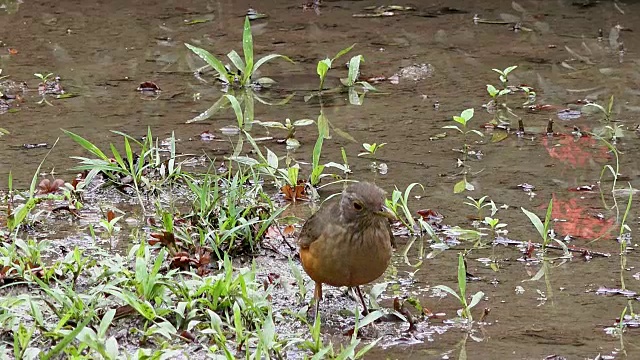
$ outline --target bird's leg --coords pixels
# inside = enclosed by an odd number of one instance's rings
[[[355,288],[358,295],[362,303],[363,307],[363,313],[365,316],[369,314],[368,308],[365,302],[359,286],[356,286]]]
[[[315,302],[316,312],[316,316],[319,315],[319,305],[322,298],[322,283],[318,282],[315,282],[314,296]]]

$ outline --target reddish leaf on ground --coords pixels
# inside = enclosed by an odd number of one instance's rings
[[[116,217],[115,214],[116,213],[112,210],[108,210],[106,214],[107,221],[110,222]]]
[[[285,200],[295,202],[299,200],[306,200],[307,198],[305,183],[303,181],[299,181],[298,184],[293,187],[288,184],[284,185],[280,190],[284,194]]]
[[[61,187],[63,187],[65,182],[61,179],[55,179],[52,183],[48,178],[44,178],[38,185],[38,194],[49,194],[54,193],[59,191]]]
[[[163,233],[152,233],[149,235],[153,238],[148,240],[149,245],[154,245],[158,243],[159,243],[167,247],[175,247],[176,243],[175,237],[173,233],[165,231],[161,232]]]

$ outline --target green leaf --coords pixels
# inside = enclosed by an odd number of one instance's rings
[[[367,315],[361,320],[360,320],[358,325],[359,327],[363,327],[371,323],[385,315],[385,313],[380,310],[377,310],[372,312]]]
[[[228,83],[229,81],[228,76],[228,72],[223,63],[221,62],[210,53],[208,51],[198,47],[185,43],[185,46],[202,59],[210,66],[219,73],[219,78],[223,81]]]
[[[524,213],[530,220],[540,235],[543,239],[546,237],[545,228],[542,222],[539,217],[535,214],[521,207],[521,209]]]
[[[248,15],[245,18],[243,33],[243,50],[245,62],[245,66],[243,74],[243,84],[247,84],[253,74],[254,70],[253,38],[252,37],[250,21]]]
[[[476,306],[484,296],[484,294],[481,290],[473,295],[471,300],[468,306],[468,309],[470,309]]]
[[[468,108],[462,112],[460,116],[466,120],[467,123],[474,115],[474,109],[472,108]]]
[[[48,360],[54,357],[60,353],[71,343],[93,318],[92,314],[88,314],[74,330],[70,332],[59,342],[56,345],[53,349],[46,353],[47,354],[43,353],[39,356],[41,360]]]
[[[273,121],[262,121],[256,120],[255,123],[262,126],[272,128],[276,128],[284,130],[287,130],[287,127],[283,124],[279,122]]]
[[[445,285],[435,285],[437,286],[433,286],[432,288],[441,290],[448,293],[453,296],[460,301],[460,296],[451,288]]]
[[[460,116],[454,116],[452,117],[454,121],[464,126],[466,126],[466,124],[467,120],[464,118]]]
[[[293,126],[299,127],[303,126],[307,126],[311,125],[315,123],[315,121],[311,119],[302,119],[298,120],[297,119],[294,123],[293,121]]]
[[[319,136],[321,136],[325,139],[329,139],[331,138],[329,134],[329,124],[328,120],[324,114],[325,113],[321,110],[320,115],[319,113],[317,124],[318,128]]]
[[[109,158],[98,148],[93,144],[87,140],[82,137],[64,129],[61,130],[70,137],[77,143],[82,147],[94,155],[105,161],[109,161]]]
[[[241,110],[240,104],[235,96],[231,95],[224,95],[231,104],[237,119],[238,125],[238,127],[242,130],[244,121],[242,109]]]
[[[191,123],[208,119],[220,110],[223,109],[228,102],[227,98],[225,96],[221,96],[211,107],[197,116],[185,122],[187,123]]]
[[[317,74],[323,79],[326,75],[326,74],[331,67],[332,63],[330,59],[326,58],[326,59],[319,61],[317,67]]]
[[[358,105],[356,106],[362,105],[362,102],[358,93],[355,88],[351,87],[349,87],[348,90],[348,95],[349,103],[352,105]]]
[[[356,44],[355,43],[350,46],[341,50],[331,59],[331,63],[333,62],[353,49],[353,48]]]
[[[241,72],[244,72],[246,66],[243,59],[240,56],[235,50],[231,50],[227,55],[227,56],[231,61],[236,68]]]
[[[347,86],[353,86],[354,84],[357,80],[359,75],[359,71],[360,63],[365,61],[362,55],[358,55],[353,57],[352,57],[349,62],[348,76],[347,81]]]
[[[111,324],[116,312],[116,310],[115,309],[111,309],[105,313],[100,323],[97,335],[100,337],[104,337],[105,336],[108,329]]]
[[[462,180],[461,180],[457,183],[454,186],[454,193],[460,193],[464,191],[466,187],[466,183],[467,183],[465,179],[464,179]]]
[[[334,126],[329,122],[330,125],[332,130],[341,137],[352,142],[356,143],[357,141],[355,138],[345,131],[344,131],[341,129]]]
[[[453,129],[458,131],[462,133],[463,133],[463,130],[458,127],[459,126],[453,125],[449,125],[441,127],[444,129]]]
[[[496,86],[490,85],[492,84],[487,84],[487,91],[491,97],[495,97],[497,95],[498,91],[495,87]]]
[[[505,76],[509,76],[507,75],[518,67],[519,66],[511,66],[507,68],[503,71],[503,75]]]
[[[113,335],[106,340],[105,345],[105,350],[106,354],[111,358],[109,359],[117,359],[119,352],[119,347],[116,339]]]
[[[247,165],[251,167],[255,166],[260,165],[260,162],[255,159],[245,156],[233,156],[229,157],[230,160],[235,161],[241,164]]]
[[[278,169],[278,158],[276,154],[274,152],[267,148],[267,162],[269,166],[275,169]]]
[[[319,135],[314,146],[312,154],[312,165],[314,168],[318,167],[322,149],[324,137]]]
[[[460,292],[460,298],[466,300],[465,295],[466,297],[466,269],[464,261],[464,257],[461,252],[458,257],[458,268],[457,275],[458,285]]]
[[[256,62],[252,72],[256,72],[260,66],[261,66],[267,62],[277,58],[281,58],[291,63],[295,63],[293,60],[286,56],[278,54],[270,54],[263,57]]]

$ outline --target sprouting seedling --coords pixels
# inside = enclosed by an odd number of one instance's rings
[[[123,217],[123,215],[119,216],[115,216],[115,212],[112,210],[108,210],[105,215],[105,219],[100,219],[99,226],[103,228],[106,232],[109,237],[112,237],[114,233],[120,230],[120,228],[117,224]],[[122,213],[122,211],[115,209],[118,212]]]
[[[44,84],[54,75],[53,73],[49,73],[45,75],[44,75],[41,73],[35,73],[34,76],[35,76]]]
[[[519,66],[510,66],[503,70],[495,69],[491,69],[496,72],[500,75],[499,78],[501,82],[503,87],[505,88],[507,87],[508,79],[508,75]]]
[[[463,156],[460,164],[465,167],[463,174],[463,179],[454,185],[454,193],[459,193],[465,190],[473,191],[475,187],[467,181],[466,177],[467,171],[466,166],[466,162],[470,147],[466,140],[469,133],[475,134],[483,138],[483,134],[477,130],[473,129],[468,129],[468,123],[474,116],[474,108],[465,109],[459,116],[453,116],[453,120],[459,125],[449,125],[442,127],[446,129],[453,129],[463,134],[464,139],[462,152]]]
[[[317,73],[320,79],[319,91],[322,91],[324,87],[324,83],[329,69],[331,69],[334,61],[335,61],[339,58],[347,53],[352,50],[355,44],[343,49],[336,54],[333,58],[329,59],[328,57],[324,59],[319,61],[317,65]]]
[[[498,209],[493,201],[485,202],[488,197],[486,195],[477,200],[467,195],[468,202],[463,203],[474,208],[477,210],[477,215],[478,219],[482,219],[482,209],[486,207],[491,207],[491,216],[495,215]]]
[[[487,84],[487,91],[490,96],[493,100],[496,105],[498,105],[497,99],[502,96],[506,95],[512,92],[508,85],[508,76],[511,72],[517,68],[517,66],[511,66],[503,70],[495,69],[491,69],[499,74],[499,79],[501,83],[501,89],[496,88],[495,85]],[[530,87],[529,91],[525,90],[530,100]],[[534,100],[535,98],[535,91],[534,94]]]
[[[480,291],[476,292],[471,298],[470,302],[467,301],[466,294],[467,287],[466,278],[466,268],[463,255],[461,252],[458,257],[458,271],[457,275],[458,285],[458,292],[445,285],[436,285],[434,288],[444,291],[454,296],[461,303],[462,309],[458,312],[463,319],[466,319],[468,324],[471,325],[473,321],[473,318],[470,310],[477,305],[484,296],[484,292]]]
[[[445,126],[442,128],[454,129],[466,135],[468,133],[474,133],[483,138],[483,134],[477,130],[467,130],[467,125],[468,123],[474,115],[474,108],[470,108],[465,110],[458,116],[453,116],[453,120],[461,126],[455,125],[451,125]]]
[[[375,156],[375,153],[380,149],[386,145],[388,143],[379,143],[381,144],[373,143],[372,144],[366,143],[361,144],[366,151],[367,152],[362,152],[358,154],[359,157],[362,156],[368,155]]]
[[[596,103],[589,103],[584,106],[587,107],[594,107],[598,109],[604,115],[604,119],[603,119],[605,123],[610,123],[612,119],[612,112],[614,101],[614,97],[615,96],[611,95],[608,105],[606,108],[603,106]]]
[[[310,182],[312,186],[317,186],[320,182],[326,165],[320,164],[320,159],[324,138],[321,134],[319,134],[313,149],[312,156],[312,171],[310,177]]]
[[[596,103],[590,103],[584,106],[587,107],[594,107],[600,111],[603,115],[603,119],[600,121],[605,125],[594,129],[594,133],[602,137],[610,139],[614,144],[618,138],[624,137],[624,126],[620,124],[613,124],[613,112],[614,96],[612,95],[606,108],[603,106]]]
[[[348,96],[350,104],[355,105],[362,105],[365,93],[369,91],[376,91],[376,88],[370,84],[366,81],[357,81],[360,73],[359,68],[361,63],[364,62],[364,58],[362,55],[358,55],[351,58],[349,62],[349,66],[348,77],[343,79],[343,78],[340,79],[343,85],[348,88]],[[360,93],[356,90],[355,85],[360,85],[362,88],[362,92]]]
[[[297,120],[292,122],[288,117],[284,123],[279,122],[275,121],[261,121],[255,120],[254,123],[268,128],[272,128],[281,129],[287,131],[286,141],[287,149],[297,149],[300,145],[299,141],[295,138],[295,134],[298,128],[311,125],[315,123],[315,121],[311,119],[303,119]]]
[[[549,203],[545,217],[544,224],[537,215],[521,207],[521,209],[529,219],[536,229],[541,237],[542,241],[542,248],[544,252],[548,244],[554,239],[565,251],[565,253],[569,253],[565,243],[549,236],[549,229],[551,224],[551,220],[553,205],[553,198],[549,202]]]

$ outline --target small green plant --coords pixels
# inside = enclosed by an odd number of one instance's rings
[[[245,17],[243,32],[243,42],[242,40],[244,60],[234,49],[226,55],[236,68],[235,72],[227,67],[218,59],[209,52],[201,48],[185,43],[186,47],[201,58],[212,68],[218,73],[218,79],[227,84],[239,87],[244,87],[252,85],[253,78],[259,68],[267,62],[276,58],[281,58],[293,63],[291,59],[285,56],[277,54],[269,54],[254,62],[254,58],[253,39],[249,17]],[[256,83],[261,84],[272,83],[273,80],[266,78],[255,79]]]
[[[427,233],[431,238],[437,238],[434,229],[420,216],[417,221],[413,217],[411,210],[409,208],[409,197],[411,192],[414,187],[419,186],[424,192],[424,186],[418,183],[413,183],[408,185],[406,189],[402,192],[396,188],[393,191],[390,199],[385,199],[385,205],[394,215],[398,219],[399,219],[411,234]]]
[[[165,162],[161,156],[161,151],[157,143],[157,138],[155,143],[149,127],[145,139],[140,141],[127,134],[117,131],[111,131],[124,137],[124,157],[114,145],[110,143],[110,149],[113,157],[109,157],[95,145],[86,139],[74,133],[63,129],[66,134],[79,145],[98,158],[91,158],[75,156],[71,157],[80,161],[80,165],[73,168],[82,171],[87,170],[95,173],[100,172],[113,184],[119,189],[124,190],[131,188],[136,195],[142,208],[144,209],[142,191],[151,192],[159,186],[171,181],[175,181],[181,177],[181,165],[177,162],[175,144],[175,136],[172,132],[170,143],[170,157]],[[134,145],[138,147],[138,151],[134,152]]]
[[[442,127],[446,129],[453,129],[463,134],[463,147],[460,151],[462,152],[462,158],[459,162],[459,165],[463,167],[463,179],[454,185],[454,193],[460,193],[466,190],[470,191],[474,190],[474,186],[467,181],[468,166],[466,164],[469,153],[471,147],[468,143],[468,135],[471,133],[483,137],[483,134],[477,130],[473,129],[468,129],[468,123],[474,116],[474,108],[465,109],[459,116],[453,116],[453,120],[459,125],[449,125]]]
[[[360,323],[358,317],[356,317],[356,322],[353,333],[349,342],[346,347],[342,344],[339,351],[334,350],[334,346],[330,341],[328,345],[323,344],[321,333],[321,323],[319,314],[316,314],[315,320],[313,324],[309,326],[309,332],[311,339],[303,341],[298,347],[304,350],[309,350],[313,355],[313,359],[349,359],[351,360],[360,359],[378,343],[380,339],[375,340],[361,348],[358,352],[355,351],[356,347],[360,344],[361,340],[356,337],[360,328],[365,326],[374,319],[376,315],[378,318],[382,315],[378,312],[374,312],[365,317]]]
[[[13,179],[11,170],[9,173],[8,183],[9,197],[10,201],[8,206],[9,212],[7,218],[7,227],[10,233],[19,228],[24,223],[27,221],[29,216],[39,203],[47,199],[43,197],[36,197],[37,193],[36,190],[38,182],[38,177],[41,169],[44,162],[58,142],[58,138],[53,146],[47,153],[38,166],[32,178],[28,192],[21,195],[26,201],[12,210],[13,196]]]
[[[273,128],[285,130],[287,134],[285,138],[286,145],[288,150],[296,149],[300,146],[300,142],[295,138],[296,131],[301,127],[312,125],[316,122],[311,119],[303,119],[297,120],[292,122],[288,117],[283,124],[276,121],[261,121],[255,120],[254,123],[268,128]]]
[[[348,98],[351,105],[362,105],[366,93],[370,91],[376,91],[376,88],[374,87],[366,81],[358,81],[360,73],[360,66],[364,59],[363,55],[358,55],[351,58],[349,62],[348,76],[344,79],[340,79],[342,83],[348,90]],[[360,91],[357,90],[356,85],[362,86]]]
[[[471,309],[477,305],[484,296],[484,292],[479,291],[472,295],[470,303],[467,301],[466,294],[467,289],[466,270],[464,256],[460,253],[458,257],[458,269],[457,273],[458,287],[458,292],[445,285],[439,285],[434,287],[446,292],[454,296],[460,302],[462,309],[458,312],[460,317],[466,320],[467,324],[471,327],[473,320]]]
[[[112,238],[114,234],[120,230],[120,226],[116,224],[123,218],[124,214],[122,211],[116,208],[111,208],[104,213],[104,217],[99,221],[98,226],[102,228],[106,233],[109,238]],[[122,214],[119,216],[115,216],[116,212]]]
[[[347,53],[352,50],[355,44],[350,46],[339,51],[333,58],[329,59],[328,57],[318,62],[317,67],[317,73],[320,79],[319,91],[324,91],[324,86],[325,80],[328,72],[332,67],[334,62],[339,58]]]
[[[477,219],[483,219],[483,208],[487,207],[491,208],[491,216],[494,216],[498,210],[494,202],[491,199],[488,203],[484,201],[488,198],[488,196],[484,196],[477,200],[470,196],[466,196],[469,201],[463,203],[466,205],[473,207],[477,212]]]
[[[549,202],[546,213],[544,223],[540,219],[537,215],[523,208],[520,208],[523,212],[529,219],[536,229],[541,237],[542,241],[542,247],[544,253],[548,244],[553,240],[554,240],[564,248],[566,249],[566,246],[563,242],[549,236],[549,231],[552,219],[551,220],[553,205],[553,198]]]
[[[42,84],[46,84],[47,80],[48,82],[54,74],[53,73],[49,73],[45,75],[41,73],[35,73],[34,76],[38,78],[41,82]]]
[[[387,144],[388,143],[379,143],[381,144],[373,143],[371,144],[367,143],[363,143],[362,145],[366,152],[362,152],[357,155],[360,156],[364,156],[368,155],[371,156],[375,156],[375,153]]]
[[[613,144],[617,143],[617,139],[624,137],[624,126],[621,124],[614,124],[613,113],[614,97],[612,94],[606,108],[603,106],[596,103],[590,103],[585,105],[585,108],[590,107],[594,107],[601,113],[603,117],[601,120],[602,126],[596,127],[593,131],[594,134],[609,141]]]
[[[486,87],[491,100],[487,106],[488,111],[495,114],[490,123],[494,125],[499,125],[503,123],[509,124],[512,118],[521,120],[508,105],[507,100],[508,95],[518,91],[525,93],[526,99],[522,106],[533,106],[536,100],[536,92],[531,88],[523,85],[515,86],[509,85],[509,74],[515,70],[518,66],[510,66],[503,70],[497,69],[491,69],[495,72],[499,74],[499,79],[500,83],[499,87],[489,84]]]
[[[305,96],[305,101],[308,101],[315,96],[329,93],[333,93],[347,91],[350,104],[355,105],[362,105],[364,94],[369,91],[376,91],[375,87],[365,81],[358,81],[361,63],[364,62],[364,57],[360,55],[353,56],[348,63],[348,73],[346,78],[339,78],[344,88],[325,89],[325,82],[328,72],[333,66],[336,60],[347,53],[352,50],[355,45],[355,43],[337,53],[333,58],[329,59],[328,57],[318,62],[316,70],[320,80],[319,87],[319,91]],[[356,89],[357,85],[361,85],[361,92]]]
[[[312,156],[312,170],[310,176],[310,182],[312,186],[317,186],[320,182],[326,165],[320,164],[320,159],[324,138],[319,134],[313,149]]]

